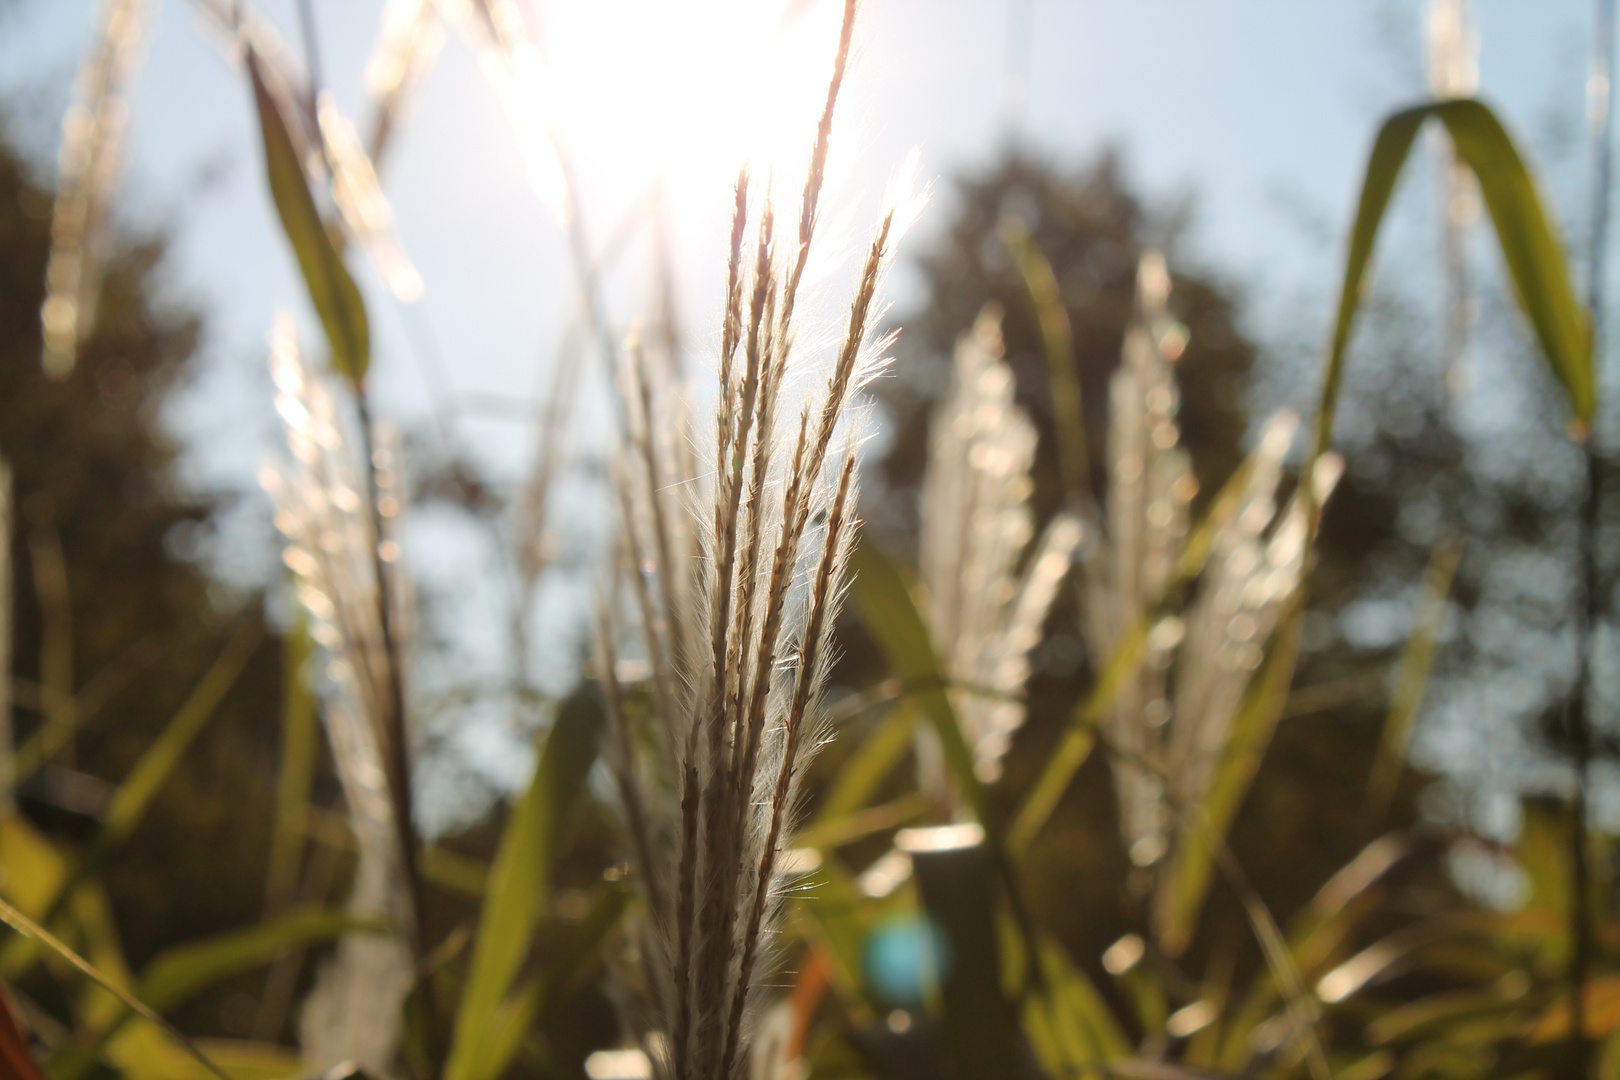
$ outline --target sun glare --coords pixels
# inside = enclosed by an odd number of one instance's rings
[[[616,204],[637,197],[657,181],[677,197],[725,191],[745,160],[757,176],[793,177],[796,187],[825,95],[843,6],[835,0],[709,0],[678,4],[649,0],[603,0],[588,4],[558,3],[540,6],[530,39],[506,51],[513,61],[498,86],[521,150],[531,186],[554,211],[567,215],[566,189],[550,140],[555,137],[577,167],[577,181]]]

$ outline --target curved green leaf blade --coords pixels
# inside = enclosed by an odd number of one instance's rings
[[[486,1046],[482,1060],[483,1076],[502,1076],[521,1048],[525,1038],[538,1021],[542,1023],[568,992],[576,988],[591,971],[605,943],[628,907],[632,895],[627,889],[614,887],[602,890],[585,916],[563,943],[557,955],[549,957],[544,970],[527,979],[504,1000],[490,1019],[486,1031]]]
[[[45,929],[4,900],[0,898],[0,920],[19,934],[36,941],[60,956],[96,984],[117,998],[133,1011],[160,1029],[179,1044],[201,1065],[220,1080],[231,1080],[192,1040],[175,1029],[153,1010],[66,945]]]
[[[362,297],[320,215],[309,185],[299,144],[287,119],[294,111],[264,61],[250,45],[245,53],[261,131],[270,190],[284,232],[294,252],[307,289],[330,344],[333,367],[357,386],[365,379],[370,359],[369,327]]]
[[[491,1027],[532,942],[537,921],[549,906],[551,867],[570,808],[578,801],[597,753],[602,713],[595,699],[582,690],[564,701],[537,760],[530,784],[515,807],[501,838],[486,889],[468,975],[457,1011],[445,1080],[485,1080],[497,1074],[489,1052]]]
[[[997,227],[1001,240],[1013,258],[1031,300],[1041,334],[1059,446],[1060,470],[1066,497],[1073,503],[1090,507],[1094,502],[1091,490],[1090,467],[1081,388],[1071,326],[1055,272],[1023,222],[1009,216]]]
[[[990,832],[991,806],[974,770],[972,752],[965,741],[946,688],[947,681],[925,623],[912,598],[911,586],[899,565],[863,534],[850,554],[852,594],[863,620],[880,642],[893,674],[907,689],[940,740],[947,761],[976,817]]]
[[[155,957],[142,973],[136,996],[161,1013],[176,1008],[216,981],[271,961],[284,949],[332,941],[353,930],[383,930],[341,911],[315,909],[291,912],[240,931],[177,946]]]
[[[1348,344],[1363,294],[1374,245],[1394,189],[1419,128],[1431,117],[1444,122],[1460,160],[1476,174],[1516,295],[1550,367],[1566,393],[1578,430],[1585,430],[1596,410],[1596,391],[1589,320],[1573,293],[1563,252],[1534,181],[1515,144],[1493,112],[1477,99],[1459,99],[1426,104],[1394,113],[1381,126],[1368,161],[1349,246],[1318,416],[1314,455],[1328,449]]]
[[[1223,844],[1257,771],[1285,705],[1297,658],[1299,630],[1304,609],[1302,592],[1296,591],[1261,665],[1249,684],[1208,788],[1198,805],[1188,808],[1181,836],[1155,897],[1153,917],[1161,947],[1172,956],[1180,955],[1189,945],[1214,876],[1218,847]]]

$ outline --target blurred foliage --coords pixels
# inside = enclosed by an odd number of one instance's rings
[[[70,691],[77,734],[19,786],[20,804],[32,820],[69,845],[88,842],[116,784],[165,727],[241,620],[258,621],[258,598],[231,596],[189,556],[202,548],[216,506],[178,487],[175,474],[180,447],[163,422],[164,407],[194,373],[202,327],[198,315],[162,285],[165,242],[157,235],[122,239],[107,263],[97,328],[85,344],[82,364],[66,381],[49,380],[40,369],[39,308],[50,232],[51,194],[9,144],[0,143],[0,271],[0,452],[15,472],[15,639],[16,734],[21,746],[41,732],[51,695]],[[121,940],[137,965],[168,945],[238,925],[262,904],[263,859],[272,786],[279,675],[274,650],[260,648],[160,792],[141,825],[106,866]],[[204,1030],[220,1030],[219,1002],[186,1016]],[[59,553],[63,596],[51,574]]]
[[[1049,386],[1035,310],[997,231],[1003,215],[1016,215],[1052,264],[1072,327],[1086,417],[1093,490],[1104,497],[1109,378],[1117,367],[1134,295],[1137,260],[1149,245],[1167,245],[1173,274],[1171,312],[1188,330],[1187,347],[1175,366],[1183,388],[1182,435],[1202,491],[1195,512],[1229,476],[1246,449],[1250,381],[1259,349],[1239,329],[1237,289],[1213,275],[1181,272],[1175,257],[1176,235],[1185,221],[1156,218],[1128,189],[1119,158],[1110,153],[1072,174],[1022,152],[960,182],[951,226],[940,246],[921,257],[930,297],[922,309],[900,315],[902,360],[877,389],[895,419],[896,435],[883,469],[887,487],[867,501],[874,531],[892,549],[908,551],[915,542],[912,490],[919,480],[927,443],[922,428],[943,387],[951,348],[985,302],[1001,305],[1006,358],[1018,381],[1018,398],[1043,430],[1034,470],[1038,503],[1049,516],[1060,500]],[[1368,694],[1282,723],[1264,771],[1240,814],[1233,842],[1258,889],[1282,916],[1300,908],[1321,883],[1390,825],[1412,820],[1411,783],[1389,821],[1370,820],[1360,806],[1384,713],[1375,673]],[[1101,754],[1089,759],[1027,861],[1031,905],[1075,955],[1096,966],[1105,947],[1128,930],[1142,930],[1141,883],[1120,889],[1133,874],[1120,842],[1112,786]],[[1071,597],[1056,604],[1029,688],[1030,717],[1011,754],[998,795],[1025,790],[1044,762],[1072,705],[1091,685]],[[1316,581],[1352,571],[1335,527],[1342,515],[1374,545],[1395,535],[1393,513],[1343,515],[1340,491],[1331,502],[1311,599],[1319,604]],[[1385,670],[1394,653],[1362,656],[1340,644],[1341,657],[1300,678],[1307,687],[1327,669],[1335,680]],[[1204,948],[1242,928],[1242,914],[1229,893],[1217,888]],[[1260,959],[1252,949],[1236,960],[1252,966]],[[1344,603],[1329,587],[1327,604]]]
[[[1173,957],[1155,941],[1146,915],[1147,869],[1132,866],[1119,838],[1108,746],[1101,741],[1028,853],[1015,866],[999,834],[1092,683],[1072,594],[1053,605],[1027,694],[1028,717],[997,781],[980,783],[900,557],[914,546],[929,413],[945,389],[954,342],[986,304],[998,305],[1018,398],[1041,432],[1033,472],[1038,522],[1063,505],[1057,421],[1071,405],[1053,401],[1038,316],[1008,245],[1008,218],[1050,264],[1074,348],[1093,492],[1107,491],[1108,388],[1133,311],[1138,260],[1149,245],[1175,250],[1183,221],[1146,211],[1111,155],[1074,174],[1016,152],[960,184],[950,226],[922,264],[929,300],[908,316],[895,377],[879,384],[893,439],[869,500],[873,542],[856,553],[860,618],[844,619],[840,684],[869,693],[811,775],[819,863],[804,872],[782,953],[791,986],[768,1019],[816,1076],[967,1080],[1048,1075],[1407,1077],[1549,1076],[1570,1068],[1570,907],[1578,852],[1594,865],[1592,975],[1581,1012],[1604,1076],[1620,1068],[1620,924],[1614,920],[1606,836],[1583,843],[1562,803],[1525,797],[1519,841],[1494,844],[1455,822],[1419,822],[1415,799],[1426,779],[1405,768],[1366,806],[1387,716],[1415,709],[1440,617],[1414,640],[1366,647],[1337,631],[1345,608],[1443,555],[1437,536],[1402,519],[1414,500],[1504,538],[1545,542],[1544,506],[1474,472],[1438,401],[1386,382],[1417,422],[1360,434],[1376,466],[1352,467],[1323,521],[1296,674],[1275,736],[1225,842],[1210,838],[1220,872],[1190,949]],[[108,261],[96,326],[67,380],[45,379],[37,359],[51,197],[14,153],[0,151],[0,452],[15,470],[17,579],[15,680],[19,746],[74,730],[19,787],[21,813],[0,823],[0,892],[65,942],[54,953],[17,917],[0,959],[53,1078],[193,1076],[197,1064],[119,995],[132,993],[183,1032],[210,1037],[202,1048],[233,1075],[291,1075],[294,1004],[310,979],[305,950],[380,929],[335,911],[354,847],[324,750],[276,794],[282,725],[310,723],[298,700],[300,647],[261,645],[262,598],[227,595],[194,558],[218,505],[182,492],[161,408],[194,367],[201,322],[161,289],[162,239],[125,240]],[[531,782],[511,806],[419,853],[433,947],[420,956],[404,1068],[470,1080],[581,1076],[587,1052],[619,1041],[623,989],[646,977],[613,806],[591,782],[603,707],[588,681],[561,702],[544,702]],[[1169,310],[1187,340],[1179,359],[1181,436],[1199,482],[1196,517],[1243,460],[1257,349],[1241,332],[1235,290],[1216,275],[1176,271]],[[342,373],[361,384],[364,310],[286,126],[254,65],[276,199]],[[955,782],[986,834],[936,849],[895,829],[939,810],[916,804],[906,741],[918,723],[937,732]],[[1568,312],[1542,315],[1563,347],[1555,367],[1583,418],[1591,405]],[[1481,569],[1451,555],[1431,604],[1476,602]],[[916,871],[880,890],[862,878],[895,854]],[[0,1054],[16,1054],[10,1004],[0,995]],[[1484,490],[1497,510],[1486,523],[1461,511]],[[100,972],[98,989],[62,959],[69,948]],[[1389,672],[1404,653],[1408,673],[1393,702]],[[277,827],[276,882],[265,881]]]

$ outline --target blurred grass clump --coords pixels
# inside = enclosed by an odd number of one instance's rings
[[[881,288],[917,202],[897,184],[852,271],[823,272],[823,188],[859,4],[846,0],[802,184],[740,172],[735,186],[712,418],[684,369],[666,262],[637,327],[612,326],[564,146],[526,143],[572,256],[580,304],[544,404],[533,470],[511,497],[374,415],[372,291],[414,303],[424,284],[398,245],[378,172],[402,102],[448,25],[506,95],[531,77],[537,49],[516,3],[390,3],[361,130],[246,5],[200,4],[229,40],[261,138],[266,190],[322,336],[311,344],[288,313],[270,330],[269,363],[286,446],[265,469],[286,575],[248,596],[213,583],[195,555],[219,508],[183,492],[160,407],[193,367],[201,319],[158,290],[162,238],[124,236],[107,223],[122,114],[148,5],[112,0],[77,85],[54,194],[8,149],[0,158],[4,245],[0,639],[11,673],[0,694],[0,1069],[18,1078],[325,1077],[868,1078],[1146,1077],[1597,1077],[1620,1071],[1620,965],[1609,836],[1591,826],[1588,777],[1602,752],[1589,691],[1604,576],[1593,330],[1531,170],[1492,110],[1473,98],[1425,102],[1383,122],[1365,168],[1314,415],[1249,415],[1256,352],[1228,286],[1178,266],[1177,231],[1134,199],[1110,156],[1074,176],[1019,152],[961,184],[952,222],[922,261],[927,303],[887,328]],[[1443,787],[1405,759],[1425,697],[1444,689],[1447,618],[1479,600],[1482,555],[1459,518],[1417,543],[1392,506],[1429,483],[1469,499],[1481,483],[1443,417],[1375,449],[1409,472],[1371,474],[1333,434],[1378,233],[1418,130],[1441,129],[1478,185],[1513,293],[1585,476],[1575,522],[1577,680],[1548,731],[1572,763],[1573,798],[1523,795],[1511,843],[1419,806]],[[512,572],[512,681],[489,695],[534,732],[534,764],[522,789],[470,827],[423,836],[420,779],[435,703],[412,679],[436,632],[412,587],[406,515],[432,498],[496,527]],[[556,487],[588,474],[616,520],[565,694],[544,693],[529,670],[531,612],[552,563]],[[1414,584],[1410,627],[1393,645],[1364,647],[1329,630],[1378,578]],[[567,426],[591,361],[614,389],[610,464],[591,474]],[[858,468],[868,390],[894,434],[882,459]],[[838,316],[819,351],[800,289],[831,290]],[[1551,547],[1559,530],[1500,494],[1516,529]]]

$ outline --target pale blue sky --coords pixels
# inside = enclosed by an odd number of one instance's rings
[[[1021,139],[1060,160],[1082,161],[1106,141],[1123,148],[1129,174],[1151,199],[1196,196],[1195,230],[1183,255],[1227,272],[1245,289],[1252,328],[1264,339],[1326,330],[1327,302],[1360,167],[1379,115],[1422,94],[1418,0],[1031,0],[1033,21]],[[404,245],[427,282],[421,307],[406,312],[363,273],[378,343],[377,384],[384,411],[417,426],[453,401],[474,407],[455,416],[452,437],[503,479],[515,478],[527,462],[530,429],[487,403],[530,398],[556,350],[574,295],[561,234],[526,183],[504,116],[470,54],[452,35],[420,88],[383,176]],[[210,320],[204,376],[174,416],[191,445],[190,476],[202,485],[252,491],[254,467],[280,440],[264,365],[264,339],[277,306],[293,304],[307,324],[307,304],[266,195],[247,86],[185,0],[156,0],[149,58],[136,86],[119,211],[126,221],[171,225],[176,238],[172,285],[202,302]],[[599,238],[646,186],[642,146],[665,145],[682,303],[695,370],[719,302],[726,182],[736,164],[717,151],[684,153],[678,104],[687,88],[640,84],[647,65],[666,61],[680,30],[668,0],[520,0],[558,64],[563,128],[574,150],[585,222]],[[914,145],[937,197],[906,243],[915,253],[949,217],[949,176],[984,163],[1009,132],[1004,104],[1010,0],[866,0],[856,65],[841,116],[847,192],[857,225],[874,217],[876,196]],[[1587,163],[1582,131],[1591,0],[1476,0],[1482,92],[1530,143],[1571,228],[1585,216]],[[0,96],[12,103],[14,128],[48,154],[91,23],[92,0],[19,0],[0,22]],[[467,665],[455,677],[498,676],[504,631],[498,565],[488,540],[425,514],[419,575],[439,592]],[[327,79],[345,110],[355,112],[382,0],[315,0]],[[275,559],[265,506],[259,503],[216,554],[250,578]],[[510,783],[522,763],[496,725],[468,726],[464,757],[484,776]],[[762,71],[734,74],[701,57],[669,79],[730,86],[749,100],[793,66],[768,56]],[[622,324],[640,308],[647,263],[633,250],[609,285],[609,306]],[[1405,192],[1409,250],[1421,258],[1434,242],[1423,214],[1434,185],[1421,179]],[[293,0],[255,4],[296,43]],[[894,284],[901,312],[917,285],[902,272]],[[583,603],[570,580],[547,604]],[[811,24],[835,2],[810,0]],[[442,354],[437,362],[419,355],[430,340]]]
[[[1194,254],[1243,278],[1264,321],[1268,292],[1286,293],[1292,306],[1302,281],[1326,294],[1334,250],[1302,228],[1292,204],[1317,214],[1338,237],[1376,117],[1418,93],[1418,0],[1030,0],[1034,19],[1022,137],[1059,158],[1079,159],[1109,139],[1124,148],[1132,176],[1152,195],[1197,197]],[[552,353],[571,298],[562,238],[523,180],[501,112],[467,51],[452,36],[421,87],[384,177],[405,246],[428,282],[422,312],[407,316],[371,289],[380,338],[379,383],[392,410],[422,418],[435,391],[411,357],[403,327],[430,325],[456,394],[526,396],[537,381],[537,363]],[[186,0],[157,0],[149,59],[136,87],[121,212],[134,221],[169,221],[178,229],[177,284],[203,298],[211,314],[210,367],[219,383],[182,421],[207,445],[241,444],[245,429],[268,430],[268,400],[243,390],[258,379],[260,345],[276,305],[305,303],[265,197],[250,104],[242,81]],[[981,161],[1008,132],[1003,101],[1011,0],[868,0],[846,123],[861,147],[847,186],[876,194],[911,146],[919,147],[922,177],[937,180]],[[1589,0],[1485,0],[1477,4],[1483,91],[1521,132],[1544,132],[1551,115],[1578,118],[1583,104]],[[89,0],[23,0],[0,36],[0,90],[30,90],[25,132],[47,138],[88,34],[93,6]],[[686,324],[702,331],[713,319],[728,162],[672,184]],[[586,38],[606,24],[636,42],[668,30],[649,23],[647,0],[527,0],[523,5],[554,53],[614,54]],[[624,180],[624,137],[612,130],[613,102],[588,115],[592,131],[572,130],[586,220],[601,236],[641,188]],[[360,74],[375,39],[381,0],[315,0],[327,79],[351,112],[360,101]],[[505,473],[522,461],[522,428],[476,415],[461,425],[463,435]],[[645,263],[630,259],[612,296],[621,321],[640,307]],[[1582,158],[1553,173],[1571,213],[1581,208]],[[293,0],[267,0],[257,6],[296,43]],[[948,215],[948,198],[938,196],[909,242],[914,251]],[[235,472],[248,455],[206,454],[208,472]],[[202,188],[197,178],[223,165],[218,182]],[[904,274],[896,284],[901,304],[912,291]],[[590,94],[625,77],[611,72]],[[855,220],[872,216],[870,197]]]

